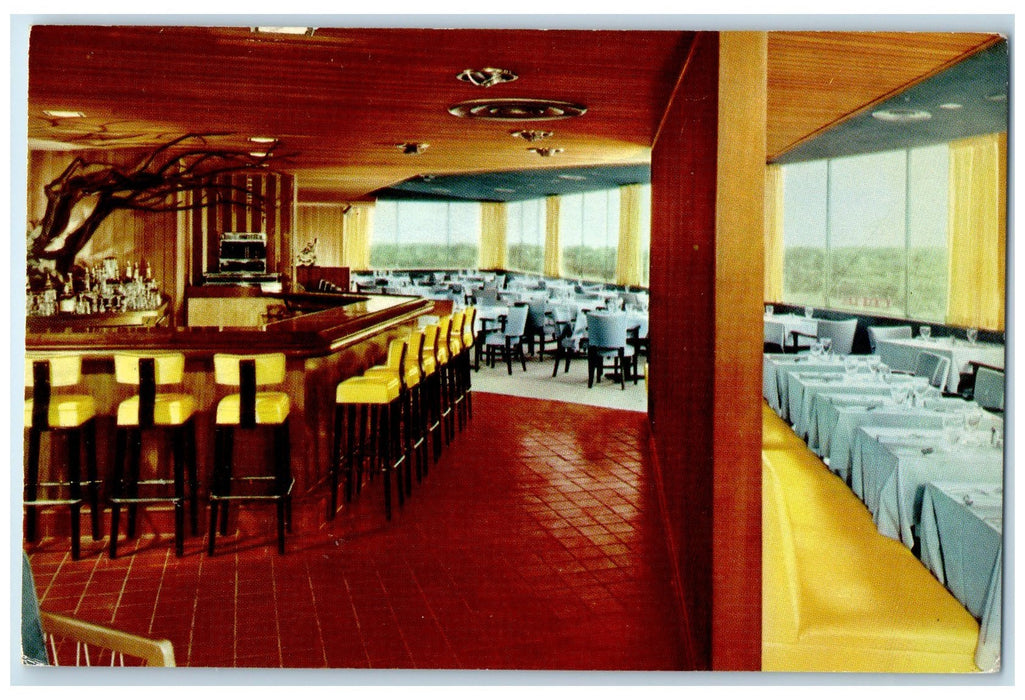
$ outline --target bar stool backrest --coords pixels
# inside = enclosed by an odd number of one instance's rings
[[[392,339],[389,343],[386,360],[386,366],[398,375],[403,367],[406,354],[406,341],[402,339]]]
[[[476,308],[472,306],[465,308],[462,330],[462,344],[464,348],[469,348],[473,346],[475,342],[474,330],[474,326],[476,315]]]
[[[255,371],[255,381],[257,386],[280,384],[284,382],[286,365],[284,353],[253,354],[249,355],[218,353],[213,357],[214,363],[215,382],[220,385],[235,386],[240,386],[241,382],[240,370],[241,362],[245,360],[252,360]]]
[[[284,353],[273,353],[254,355],[241,355],[217,353],[214,357],[215,382],[220,385],[239,386],[240,402],[239,414],[241,428],[253,428],[256,424],[256,389],[260,386],[283,383],[285,376],[286,363]]]
[[[433,373],[436,366],[435,350],[439,329],[439,324],[430,324],[423,329],[424,341],[421,351],[421,360],[420,365],[422,374],[425,376]]]
[[[184,378],[185,357],[183,353],[173,352],[163,352],[159,353],[115,353],[114,358],[115,379],[117,383],[139,385],[141,380],[140,367],[144,364],[142,360],[152,360],[153,368],[153,374],[152,381],[157,385],[180,384]]]
[[[465,321],[465,311],[457,311],[452,314],[451,320],[449,340],[450,354],[455,355],[459,353],[462,349],[463,325]]]
[[[42,431],[49,427],[49,409],[52,387],[72,386],[78,384],[81,378],[81,355],[55,355],[49,356],[27,355],[25,359],[25,386],[33,389],[31,427]]]
[[[421,358],[424,341],[424,333],[418,329],[413,329],[410,333],[407,343],[407,349],[403,366],[404,373],[408,374],[416,369],[417,376],[422,378],[423,374],[421,363]]]

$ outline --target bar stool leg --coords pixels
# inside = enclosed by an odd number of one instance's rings
[[[38,497],[39,466],[41,435],[41,431],[30,427],[29,432],[28,459],[25,492],[25,503],[33,503]],[[27,506],[25,510],[25,535],[27,541],[34,542],[37,538],[37,514],[34,506]]]
[[[190,495],[191,499],[190,508],[191,531],[193,536],[198,535],[198,484],[197,465],[196,442],[196,431],[194,418],[189,419],[185,433],[188,445],[186,453],[188,469],[188,475],[190,486]]]
[[[129,438],[129,448],[130,461],[128,467],[128,473],[127,494],[130,499],[136,499],[138,495],[138,484],[140,477],[140,468],[142,439],[141,430],[133,429],[128,432]],[[135,537],[137,506],[133,500],[128,503],[128,530],[127,534],[130,540]]]
[[[357,408],[353,405],[349,405],[346,409],[346,442],[344,450],[345,470],[344,474],[345,486],[345,497],[346,503],[350,503],[353,497],[355,469],[354,460],[354,451],[356,447],[356,427],[358,415]]]
[[[379,438],[378,443],[378,450],[376,455],[374,461],[383,472],[385,511],[387,520],[391,521],[391,472],[388,453],[390,442],[388,431],[383,427],[377,433]],[[386,406],[383,410],[388,410]],[[374,414],[378,413],[375,409]]]
[[[67,431],[68,469],[68,478],[70,490],[70,496],[73,501],[70,505],[71,519],[71,555],[73,560],[78,560],[80,556],[80,512],[82,503],[81,482],[81,437],[79,429]]]
[[[185,456],[184,449],[186,440],[183,428],[178,428],[172,431],[173,473],[174,488],[175,542],[176,556],[182,557],[184,553],[185,505]]]
[[[406,458],[405,469],[405,486],[407,498],[412,496],[412,478],[414,453],[413,448],[413,434],[414,430],[413,421],[413,403],[412,390],[406,390],[402,400],[402,407],[405,413],[403,424],[404,429],[403,436],[405,439],[404,445]]]
[[[114,560],[117,556],[121,506],[120,500],[125,493],[124,489],[127,431],[118,427],[115,434],[115,455],[113,479],[111,487],[111,534],[109,546],[109,557]]]
[[[222,472],[221,495],[226,497],[231,495],[231,489],[233,465],[233,454],[234,434],[235,432],[233,427],[225,427],[224,432],[223,457]],[[228,529],[229,507],[229,501],[225,500],[220,503],[220,535],[227,535]]]
[[[208,553],[211,557],[214,553],[219,510],[221,504],[217,497],[221,495],[222,491],[224,456],[225,429],[217,425],[214,432],[215,451],[213,468],[210,486],[210,501],[209,505],[210,513],[208,544]]]
[[[83,427],[83,439],[86,452],[86,465],[91,514],[92,537],[93,541],[101,540],[101,509],[99,501],[99,484],[96,451],[95,419],[90,419]]]

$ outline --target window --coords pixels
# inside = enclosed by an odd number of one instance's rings
[[[642,247],[641,256],[641,277],[640,284],[646,288],[649,284],[650,250],[651,216],[651,186],[648,184],[641,187],[639,222],[640,229],[639,233]]]
[[[946,303],[946,275],[947,147],[941,146],[854,156],[784,166],[784,299],[789,302],[878,315],[943,321]]]
[[[619,193],[617,189],[580,194],[563,196],[560,208],[560,243],[562,250],[563,276],[571,278],[579,278],[614,282],[619,230]]]
[[[470,268],[477,267],[481,219],[480,206],[475,202],[438,202],[377,200],[370,256],[371,266],[375,268]]]
[[[544,199],[539,199],[507,203],[507,224],[508,265],[510,269],[527,272],[542,273],[544,268],[544,256],[546,232],[546,204]]]

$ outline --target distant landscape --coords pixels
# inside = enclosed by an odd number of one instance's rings
[[[829,253],[830,270],[826,275],[827,252],[824,248],[806,247],[790,247],[785,251],[784,270],[784,302],[868,313],[878,315],[943,322],[946,311],[948,269],[946,248],[940,247],[915,247],[908,251],[901,247],[833,247]],[[824,288],[828,278],[829,288]]]

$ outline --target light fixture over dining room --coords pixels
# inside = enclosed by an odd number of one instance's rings
[[[518,75],[509,70],[500,68],[491,67],[487,67],[482,69],[466,69],[459,73],[456,77],[459,81],[467,82],[478,87],[489,88],[495,85],[514,81],[518,79]]]

